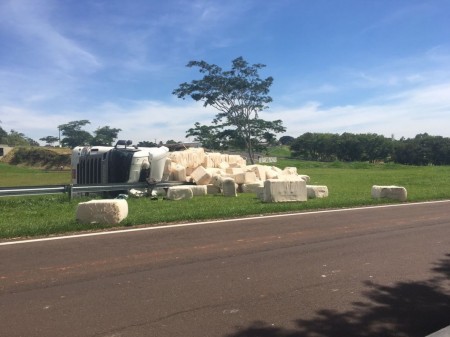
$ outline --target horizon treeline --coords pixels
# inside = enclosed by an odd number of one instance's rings
[[[439,136],[432,136],[425,133],[416,135],[414,138],[405,138],[403,137],[398,140],[373,133],[362,134],[342,133],[344,134],[320,133],[313,133],[307,132],[296,138],[289,144],[292,157],[305,160],[320,161],[355,161],[382,162],[392,162],[409,165],[450,165],[450,138]]]

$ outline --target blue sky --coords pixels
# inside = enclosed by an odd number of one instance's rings
[[[242,55],[249,63],[262,63],[267,65],[259,75],[275,77],[270,93],[273,101],[260,117],[269,120],[282,119],[287,129],[286,135],[296,137],[306,132],[368,133],[410,137],[425,132],[450,138],[450,0],[208,0],[1,0],[0,5],[0,126],[7,131],[14,129],[36,140],[49,135],[58,136],[57,126],[71,121],[86,119],[92,123],[85,129],[90,132],[105,125],[122,129],[118,138],[140,141],[187,140],[184,133],[197,122],[209,124],[217,112],[189,100],[180,100],[171,93],[180,83],[200,78],[198,71],[184,66],[191,60],[204,60],[228,69],[233,59]]]

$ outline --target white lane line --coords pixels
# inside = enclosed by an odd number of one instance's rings
[[[134,228],[118,230],[114,230],[81,234],[75,234],[71,235],[50,237],[34,239],[0,242],[0,246],[14,245],[21,244],[70,239],[97,236],[120,234],[142,231],[158,230],[163,229],[194,226],[199,226],[207,224],[222,223],[238,221],[247,221],[264,218],[264,219],[271,218],[275,218],[295,216],[305,216],[317,214],[358,211],[361,210],[367,210],[381,208],[404,207],[437,203],[445,203],[450,202],[450,200],[440,200],[438,201],[433,201],[412,203],[383,205],[360,207],[312,211],[308,211],[297,213],[291,213],[255,216],[251,217],[227,219],[223,220],[216,220],[200,222],[166,225],[151,227]]]

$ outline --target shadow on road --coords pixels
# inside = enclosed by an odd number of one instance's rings
[[[296,328],[291,330],[270,326],[264,322],[257,322],[226,337],[338,337],[366,337],[370,336],[383,337],[422,337],[441,329],[450,324],[450,295],[448,284],[450,277],[450,253],[436,264],[432,270],[437,274],[434,278],[420,282],[401,282],[391,286],[378,285],[371,282],[366,283],[368,290],[364,294],[368,301],[363,303],[353,303],[353,310],[342,312],[327,310],[318,311],[315,318],[308,320],[299,319],[295,321]]]

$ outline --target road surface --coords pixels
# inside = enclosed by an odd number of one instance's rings
[[[450,203],[444,202],[306,213],[294,215],[272,216],[115,233],[111,234],[19,243],[0,243],[0,336],[46,337],[59,336],[107,337],[152,336],[302,337],[307,336],[423,336],[450,325]]]

